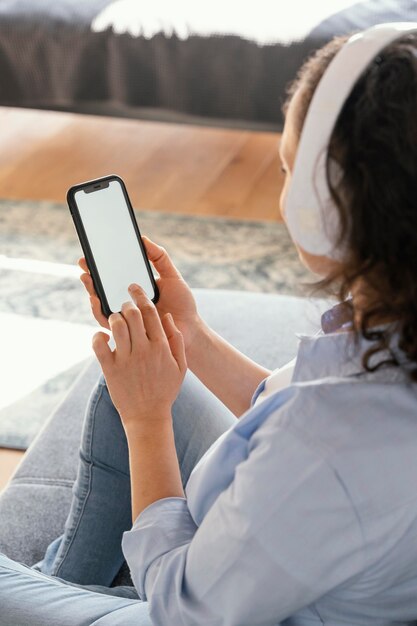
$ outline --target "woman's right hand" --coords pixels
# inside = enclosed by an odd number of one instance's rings
[[[149,260],[160,276],[156,281],[159,291],[159,299],[156,305],[157,310],[161,318],[167,313],[171,313],[176,325],[183,335],[186,350],[190,345],[201,321],[197,309],[194,297],[189,287],[173,263],[165,249],[144,236],[142,239],[146,249]],[[85,258],[81,258],[78,263],[84,273],[80,277],[90,297],[90,301],[93,314],[98,323],[105,328],[110,329],[109,322],[102,312],[100,301],[95,291]],[[127,292],[127,301],[129,296]]]

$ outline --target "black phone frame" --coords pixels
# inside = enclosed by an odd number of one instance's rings
[[[112,174],[72,186],[67,193],[67,201],[74,224],[93,282],[95,290],[100,300],[103,313],[107,319],[113,312],[110,308],[104,290],[90,245],[86,234],[75,198],[75,193],[81,190],[91,189],[87,193],[107,187],[111,181],[117,181],[121,186],[132,222],[145,263],[154,291],[152,301],[155,305],[159,298],[159,290],[157,286],[141,235],[134,211],[124,182],[120,176]]]

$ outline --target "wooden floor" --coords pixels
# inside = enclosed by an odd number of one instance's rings
[[[13,472],[17,466],[23,456],[24,452],[13,450],[0,448],[0,492],[4,488]]]
[[[80,115],[0,108],[0,198],[17,198],[46,199],[64,202],[67,188],[76,183],[110,173],[118,173],[125,181],[135,208],[199,215],[227,216],[246,219],[279,220],[278,199],[282,181],[278,155],[279,134],[273,133],[233,130]]]
[[[111,173],[117,173],[125,180],[132,202],[136,208],[196,215],[224,216],[243,219],[279,220],[278,202],[282,181],[278,151],[279,134],[222,129],[60,113],[7,108],[0,107],[0,198],[23,199],[41,199],[65,202],[66,190],[73,184]],[[22,452],[0,449],[0,490],[3,488],[22,456]]]

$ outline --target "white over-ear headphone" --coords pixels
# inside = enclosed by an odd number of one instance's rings
[[[361,75],[374,58],[390,43],[408,33],[417,31],[417,23],[405,22],[378,25],[352,36],[343,46],[329,64],[316,89],[307,113],[298,147],[291,181],[284,207],[287,226],[293,240],[309,253],[316,255],[323,255],[336,260],[342,260],[345,250],[335,247],[339,231],[340,223],[337,210],[331,198],[326,177],[326,163],[329,142],[337,119],[347,98]]]

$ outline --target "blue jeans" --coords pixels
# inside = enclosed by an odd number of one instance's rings
[[[121,546],[122,534],[132,525],[127,441],[119,416],[111,401],[104,379],[100,379],[91,396],[87,410],[81,440],[78,474],[73,489],[73,499],[63,534],[49,546],[42,562],[30,569],[0,554],[0,626],[45,626],[49,625],[72,626],[122,626],[151,626],[146,603],[140,601],[133,586],[111,586],[124,562]],[[204,453],[217,438],[235,422],[237,418],[189,371],[173,408],[173,421],[176,448],[184,487],[193,468]]]

